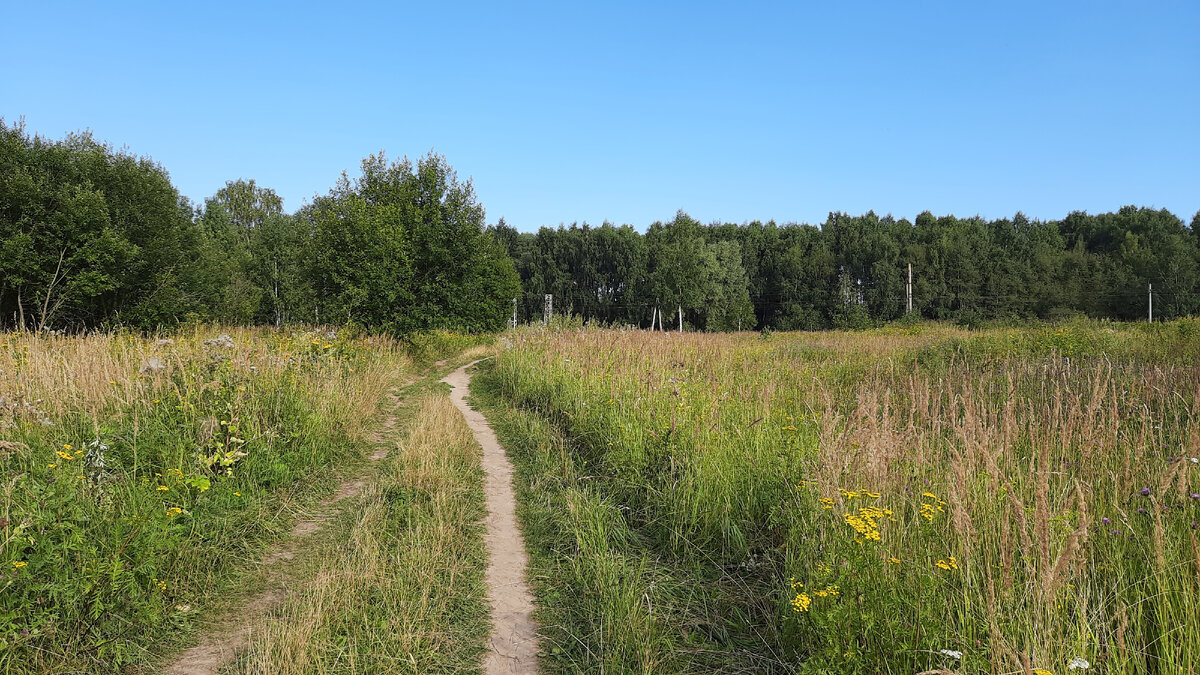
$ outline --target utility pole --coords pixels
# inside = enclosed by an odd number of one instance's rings
[[[543,321],[543,325],[548,325],[551,318],[552,318],[553,306],[553,294],[545,294],[545,303]]]
[[[907,301],[907,312],[912,313],[912,266],[910,262],[908,265],[908,278],[906,287]]]
[[[682,308],[681,303],[678,307],[679,317],[679,332],[683,332],[683,323]]]
[[[511,320],[512,328],[516,330],[517,324],[517,308],[518,300],[515,296],[513,299],[513,312]]]
[[[1153,323],[1153,304],[1152,283],[1148,283],[1148,323]]]
[[[655,322],[657,315],[657,306],[652,308],[652,317],[650,329],[653,332],[655,328]]]

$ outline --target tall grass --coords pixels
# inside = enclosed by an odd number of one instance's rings
[[[198,609],[254,560],[266,541],[286,532],[291,508],[330,485],[336,466],[357,458],[389,385],[412,368],[410,360],[393,341],[320,332],[296,333],[232,330],[225,336],[199,329],[159,340],[120,333],[73,337],[9,334],[0,336],[0,458],[4,470],[0,493],[0,667],[7,672],[111,671],[150,660],[149,647],[177,642],[188,630]]]
[[[593,577],[631,568],[642,592],[623,597],[575,596],[560,643],[571,669],[688,671],[705,664],[724,670],[869,673],[905,673],[943,668],[962,673],[1060,672],[1083,661],[1111,673],[1195,672],[1200,666],[1200,495],[1199,376],[1189,359],[1200,351],[1200,339],[1189,322],[1143,327],[1080,322],[1063,326],[975,333],[930,326],[838,333],[730,337],[610,331],[525,332],[498,359],[488,381],[499,396],[553,427],[509,425],[509,439],[543,462],[528,464],[526,502],[562,500],[590,518],[547,515],[540,539],[548,568],[560,574],[575,559],[601,563],[594,550],[614,551]],[[611,621],[622,615],[638,616],[629,635]],[[543,587],[542,603],[564,602]],[[593,630],[602,617],[615,636]],[[553,432],[560,434],[557,460],[551,451]],[[646,642],[637,659],[625,648]]]
[[[482,541],[483,496],[479,449],[458,411],[445,395],[427,394],[418,401],[412,428],[381,476],[369,485],[348,517],[346,537],[337,537],[328,548],[312,583],[301,588],[279,614],[259,624],[248,651],[232,671],[240,673],[452,673],[477,672],[488,631],[486,592],[482,581],[486,555]]]

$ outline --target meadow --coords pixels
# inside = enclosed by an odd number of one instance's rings
[[[517,331],[477,383],[477,390],[515,463],[547,669],[562,672],[1028,673],[1200,673],[1200,344],[1200,322],[1183,320],[1155,325],[1090,322],[974,330],[928,324],[849,332],[704,335],[592,329]]]
[[[376,433],[391,391],[416,377],[423,366],[480,342],[480,338],[437,333],[415,336],[407,342],[328,329],[258,330],[200,327],[161,337],[119,332],[76,337],[14,332],[0,336],[0,587],[0,670],[7,672],[121,672],[148,667],[188,642],[213,608],[236,608],[253,589],[263,553],[287,534],[299,514],[333,492],[340,478],[365,464],[364,454],[379,443]],[[388,522],[404,499],[403,486],[381,480],[372,487],[374,510],[356,503],[357,514],[371,522]],[[459,497],[457,526],[474,521],[480,500]]]

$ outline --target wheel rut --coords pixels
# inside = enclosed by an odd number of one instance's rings
[[[236,620],[227,620],[217,625],[201,638],[199,643],[183,652],[160,671],[169,675],[215,675],[225,666],[232,662],[239,651],[247,646],[251,637],[251,626],[259,619],[282,604],[289,594],[286,587],[274,573],[269,581],[273,586],[246,601],[239,609]],[[267,566],[294,559],[298,553],[290,546],[321,530],[334,513],[330,508],[343,500],[357,496],[368,483],[359,477],[342,482],[333,495],[320,503],[314,514],[297,522],[292,529],[289,539],[280,543],[257,563]],[[387,434],[395,428],[397,418],[395,414],[389,414],[384,421],[381,430],[372,436],[372,441],[381,445],[387,442]],[[369,455],[370,460],[378,461],[387,457],[392,449],[381,446]],[[391,393],[392,409],[396,408],[401,400]]]
[[[534,606],[532,595],[526,583],[526,570],[528,559],[516,517],[516,502],[513,487],[513,467],[485,417],[465,403],[471,376],[466,372],[475,362],[455,371],[441,380],[452,387],[450,398],[462,414],[483,452],[482,464],[486,474],[485,487],[487,511],[484,539],[489,555],[489,561],[485,576],[493,628],[490,641],[490,649],[485,659],[484,670],[487,675],[500,675],[537,672],[537,626],[531,617]]]

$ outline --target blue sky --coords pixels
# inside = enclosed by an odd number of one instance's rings
[[[474,183],[491,223],[502,217],[523,230],[575,221],[649,224],[683,209],[700,220],[822,222],[829,211],[890,213],[910,219],[926,208],[940,214],[1060,218],[1071,210],[1108,211],[1127,203],[1168,208],[1188,222],[1200,206],[1200,2],[1068,2],[572,3],[71,3],[4,1],[0,116],[51,138],[89,127],[98,138],[161,161],[182,193],[200,202],[232,178],[252,178],[280,193],[290,211],[329,189],[343,169],[355,174],[361,157],[378,150],[415,157],[434,149]]]

